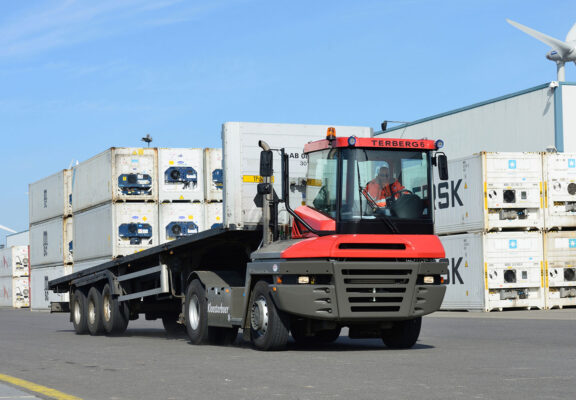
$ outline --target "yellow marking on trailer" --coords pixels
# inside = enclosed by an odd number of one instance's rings
[[[188,218],[188,219],[193,220],[194,216],[193,218],[193,215],[189,215]]]
[[[37,393],[55,400],[83,400],[80,398],[72,395],[66,394],[55,389],[49,388],[45,386],[39,385],[29,381],[13,377],[8,375],[0,374],[0,381],[3,381],[12,385],[20,387],[32,392]]]
[[[169,163],[169,165],[174,165],[174,161],[170,160]]]
[[[544,268],[543,266],[542,268],[542,263],[541,261],[542,274],[543,274],[541,282],[542,283],[542,287],[548,287],[548,263],[546,260]]]
[[[261,176],[255,175],[243,175],[243,182],[246,183],[263,183],[263,179]],[[273,176],[271,181],[274,182],[274,178]]]
[[[489,209],[488,208],[487,193],[487,183],[485,180],[484,185],[484,202],[485,210]]]
[[[542,183],[541,181],[539,186],[540,190],[540,208],[545,208],[545,201],[543,204],[543,196],[542,187]],[[546,185],[545,188],[546,190]]]

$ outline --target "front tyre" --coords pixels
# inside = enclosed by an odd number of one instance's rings
[[[265,351],[276,350],[280,350],[285,349],[289,334],[289,319],[284,316],[276,307],[271,298],[269,286],[267,282],[263,281],[258,281],[254,287],[252,293],[249,310],[251,338],[253,346],[257,349]]]
[[[189,337],[192,344],[200,345],[208,342],[209,335],[207,316],[207,301],[204,287],[198,279],[194,279],[189,285],[186,292],[185,303],[185,311],[186,329]]]
[[[414,319],[396,322],[392,328],[390,329],[383,330],[381,336],[384,343],[387,347],[398,349],[405,349],[413,347],[419,337],[422,321],[422,317],[418,317]]]

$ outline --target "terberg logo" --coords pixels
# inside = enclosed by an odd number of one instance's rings
[[[456,258],[445,258],[440,260],[440,261],[449,263],[448,270],[447,278],[445,284],[456,284],[456,280],[460,284],[464,284],[463,280],[458,270],[462,263],[463,257]]]
[[[451,207],[455,207],[457,202],[458,206],[463,206],[463,203],[458,193],[458,191],[462,182],[462,179],[458,179],[457,181],[452,180],[449,182],[442,182],[434,186],[434,198],[438,200],[435,204],[435,208],[440,209],[445,209]]]

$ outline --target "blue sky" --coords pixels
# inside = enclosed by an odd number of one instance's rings
[[[506,17],[563,40],[576,20],[576,1],[486,0],[277,1],[108,0],[90,1],[57,0],[0,2],[0,224],[20,231],[28,228],[28,184],[113,146],[139,146],[142,135],[151,134],[157,147],[220,147],[220,125],[227,121],[249,121],[372,126],[377,129],[383,119],[410,121],[534,86],[556,79],[556,67],[544,57],[548,47],[505,23]],[[576,81],[576,67],[571,64],[566,69],[567,81]]]

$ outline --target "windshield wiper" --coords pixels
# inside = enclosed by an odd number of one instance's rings
[[[361,194],[365,197],[369,204],[375,216],[380,217],[384,223],[391,232],[396,234],[400,233],[396,225],[389,216],[385,214],[383,210],[378,205],[375,199],[373,199],[371,195],[361,186],[359,186],[359,190]]]

